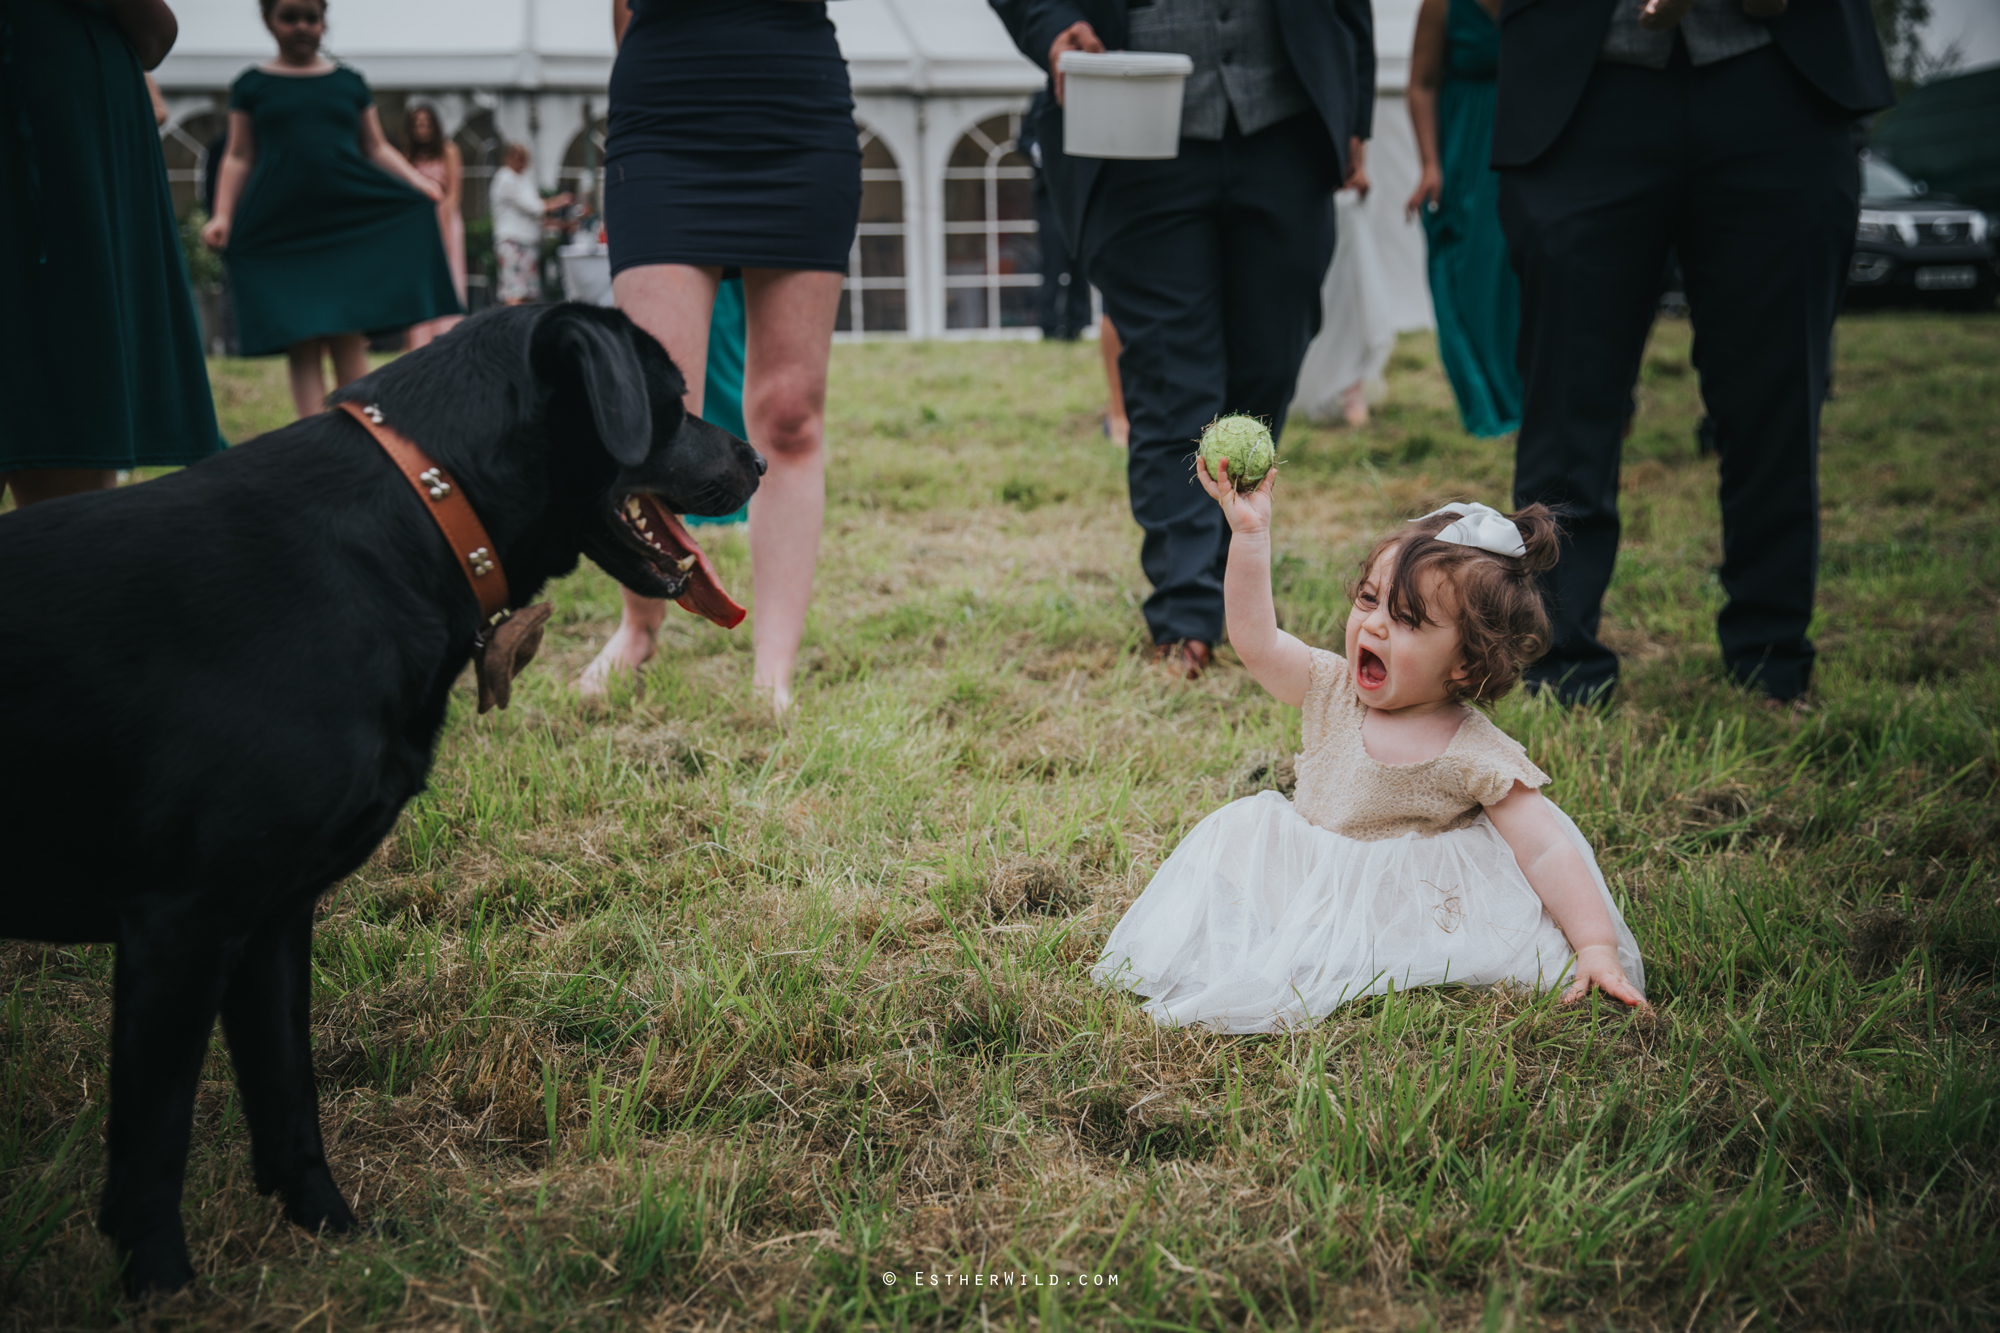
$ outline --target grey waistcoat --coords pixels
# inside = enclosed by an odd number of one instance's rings
[[[1692,10],[1677,27],[1685,39],[1692,64],[1699,66],[1715,63],[1764,46],[1773,40],[1766,24],[1743,16],[1740,0],[1695,0]],[[1601,60],[1663,68],[1668,64],[1675,41],[1675,28],[1655,33],[1642,28],[1637,20],[1645,0],[1619,0],[1599,54]]]
[[[1220,140],[1232,109],[1240,132],[1251,135],[1312,107],[1286,53],[1272,0],[1154,0],[1153,4],[1131,7],[1129,45],[1134,50],[1183,53],[1194,61],[1194,70],[1185,83],[1181,137],[1202,140]]]

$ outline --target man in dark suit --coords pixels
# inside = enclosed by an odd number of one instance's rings
[[[1133,514],[1145,532],[1140,561],[1154,589],[1143,608],[1157,652],[1190,678],[1201,674],[1224,625],[1222,582],[1229,528],[1192,477],[1193,450],[1201,429],[1225,411],[1263,416],[1280,431],[1304,352],[1320,323],[1319,289],[1334,245],[1332,193],[1345,179],[1361,185],[1374,98],[1374,48],[1369,0],[991,0],[1023,53],[1051,72],[1056,101],[1038,120],[1043,167],[1063,228],[1124,343],[1119,363],[1130,423],[1128,473]],[[1177,51],[1195,61],[1185,92],[1177,159],[1100,161],[1065,155],[1061,79],[1055,65],[1064,50]]]
[[[1849,131],[1854,119],[1893,100],[1867,0],[1626,0],[1505,0],[1493,161],[1501,171],[1500,214],[1523,292],[1519,355],[1525,391],[1513,500],[1568,506],[1563,555],[1546,583],[1555,643],[1526,679],[1570,702],[1604,697],[1616,681],[1617,657],[1596,635],[1619,538],[1617,499],[1621,438],[1668,248],[1677,246],[1695,330],[1702,394],[1719,436],[1725,606],[1717,625],[1730,677],[1776,701],[1794,700],[1807,689],[1815,650],[1808,638],[1818,555],[1818,416],[1830,372],[1831,336],[1857,226],[1858,172]]]

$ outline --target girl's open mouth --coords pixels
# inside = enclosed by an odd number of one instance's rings
[[[1379,656],[1368,649],[1357,646],[1355,668],[1357,681],[1363,689],[1373,690],[1379,688],[1386,682],[1387,672],[1386,665]]]

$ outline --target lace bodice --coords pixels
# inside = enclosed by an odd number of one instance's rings
[[[1296,764],[1295,808],[1309,823],[1363,842],[1390,838],[1413,832],[1427,836],[1465,827],[1475,822],[1483,806],[1504,799],[1516,780],[1536,789],[1550,781],[1518,744],[1478,711],[1470,709],[1446,749],[1432,759],[1408,765],[1383,764],[1367,754],[1360,729],[1367,710],[1355,694],[1346,660],[1333,653],[1313,649],[1310,687],[1303,703],[1304,750]]]

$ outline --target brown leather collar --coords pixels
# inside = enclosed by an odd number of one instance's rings
[[[480,605],[483,643],[486,625],[507,608],[509,595],[507,580],[480,519],[458,485],[412,441],[384,424],[379,406],[348,401],[340,404],[374,439],[396,465],[422,499],[428,513],[446,539]]]

